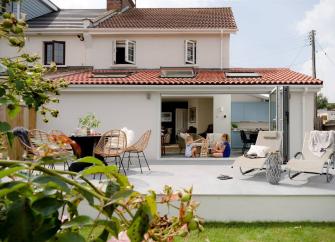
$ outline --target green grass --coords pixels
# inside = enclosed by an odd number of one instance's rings
[[[195,233],[188,237],[186,241],[199,241],[222,242],[226,241],[233,242],[278,242],[331,242],[335,241],[335,223],[309,223],[304,223],[207,223],[205,226],[205,231],[199,234]],[[175,240],[178,242],[185,241],[184,239],[179,238]]]
[[[193,233],[189,236],[185,238],[176,238],[175,242],[184,242],[182,241],[191,242],[234,242],[335,242],[335,223],[313,223],[303,222],[301,223],[205,223],[205,231],[199,234],[197,233]],[[85,228],[81,232],[86,237],[91,229]]]

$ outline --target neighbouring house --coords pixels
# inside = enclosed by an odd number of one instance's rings
[[[62,77],[70,82],[70,87],[62,91],[59,104],[60,116],[46,124],[38,116],[37,127],[44,130],[58,129],[70,134],[75,131],[80,117],[89,112],[94,112],[101,121],[100,131],[125,127],[133,130],[137,138],[148,129],[152,129],[152,135],[146,155],[151,159],[163,159],[161,146],[177,145],[179,135],[191,127],[199,134],[208,132],[219,133],[228,133],[232,138],[232,148],[239,150],[243,145],[240,134],[242,130],[251,133],[258,130],[282,130],[284,134],[283,152],[286,159],[301,150],[304,133],[314,129],[315,96],[322,86],[322,81],[285,68],[235,68],[230,66],[230,35],[238,31],[232,9],[228,7],[218,8],[137,8],[132,0],[106,0],[106,9],[60,9],[49,1],[41,0],[23,0],[21,9],[28,17],[27,44],[23,51],[36,53],[42,56],[42,63],[46,66],[55,61],[59,68],[59,72],[51,77]],[[15,50],[8,47],[4,41],[0,41],[0,56],[16,56]],[[162,130],[169,134],[169,140],[162,139]],[[177,156],[179,146],[174,146]]]

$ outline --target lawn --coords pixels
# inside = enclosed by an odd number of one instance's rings
[[[335,223],[309,223],[306,222],[302,223],[207,223],[205,226],[205,231],[199,234],[195,233],[186,238],[177,238],[175,242],[208,242],[206,241],[215,242],[276,242],[327,242],[331,242],[335,241]],[[88,228],[82,230],[82,235],[87,236],[89,231]]]
[[[207,223],[204,232],[199,234],[192,234],[186,241],[199,241],[221,242],[225,241],[234,242],[250,242],[254,241],[261,242],[275,241],[286,242],[328,242],[335,241],[335,223]],[[175,240],[178,242],[184,241],[183,239],[179,239]]]

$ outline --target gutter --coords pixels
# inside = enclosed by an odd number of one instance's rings
[[[86,28],[82,27],[83,28],[32,28],[27,30],[26,34],[39,34],[41,35],[51,33],[56,34],[60,34],[64,33],[69,34],[73,33],[74,34],[78,34],[78,32],[85,32],[89,33],[93,35],[108,35],[129,34],[181,34],[185,33],[200,34],[218,34],[225,33],[229,34],[234,33],[238,30],[222,29],[138,29],[140,28],[132,29],[121,29],[105,28],[101,29],[93,28]]]
[[[322,87],[322,85],[226,85],[222,86],[218,85],[71,85],[66,89],[62,90],[62,92],[79,92],[83,91],[96,92],[124,91],[139,92],[179,92],[186,93],[184,92],[195,93],[195,92],[202,93],[206,93],[210,94],[217,93],[226,93],[228,94],[233,92],[238,93],[248,93],[255,94],[255,92],[262,94],[267,91],[271,91],[276,86],[289,86],[291,91],[304,91],[307,87],[308,90],[318,92]]]

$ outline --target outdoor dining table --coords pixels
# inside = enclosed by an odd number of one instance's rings
[[[70,138],[74,141],[80,146],[81,150],[81,155],[77,158],[81,158],[89,156],[94,156],[94,149],[101,137],[101,135],[92,135],[88,136],[71,136]],[[92,165],[93,164],[81,162],[75,162],[70,165],[69,169],[70,171],[79,172]],[[100,157],[96,157],[96,158],[104,160]]]

